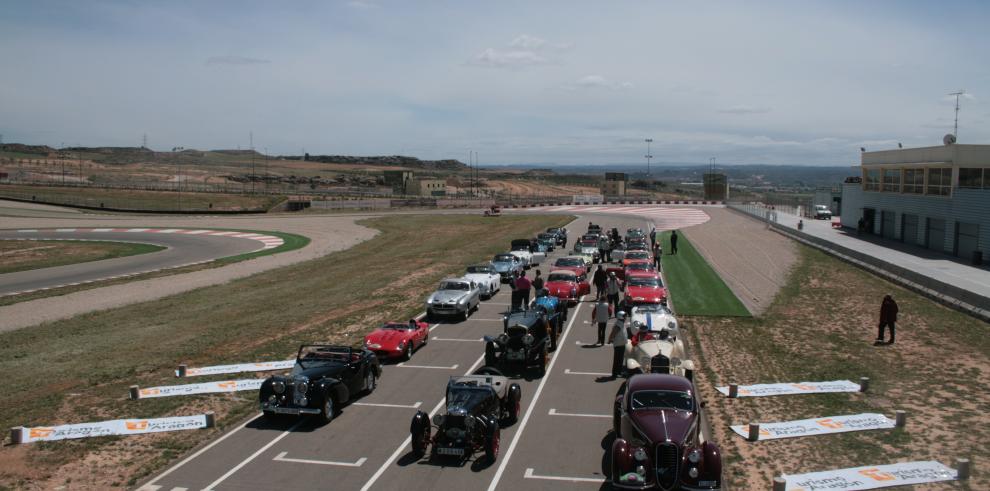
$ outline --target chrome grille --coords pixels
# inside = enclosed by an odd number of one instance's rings
[[[672,490],[677,482],[677,469],[679,458],[679,453],[677,445],[671,442],[665,442],[657,445],[655,453],[656,459],[656,474],[657,482],[663,490]]]

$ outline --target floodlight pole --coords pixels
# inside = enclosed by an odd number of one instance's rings
[[[650,150],[653,140],[652,138],[648,138],[644,140],[647,144],[648,149],[647,150],[647,154],[644,156],[647,160],[647,177],[649,178],[651,174],[650,167],[651,160],[653,156],[651,154]]]
[[[955,96],[955,114],[953,135],[956,137],[956,141],[958,141],[958,116],[960,108],[959,103],[959,99],[961,95],[965,94],[965,90],[961,90],[948,94],[954,96]]]

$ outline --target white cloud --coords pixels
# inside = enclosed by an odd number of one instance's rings
[[[205,63],[209,65],[243,65],[266,64],[271,63],[271,60],[233,55],[228,55],[224,56],[214,56],[209,58]]]
[[[745,115],[746,114],[763,114],[771,112],[771,108],[767,107],[758,107],[746,105],[737,105],[718,110],[720,113],[729,114]]]
[[[476,56],[473,61],[473,64],[497,67],[517,67],[548,64],[548,60],[542,56],[532,51],[522,50],[501,50],[493,48],[487,48]]]
[[[569,90],[580,89],[598,89],[621,90],[630,89],[635,86],[630,82],[618,82],[612,81],[600,75],[587,75],[573,82],[564,84],[562,87]]]
[[[541,38],[525,34],[521,34],[508,44],[511,47],[526,50],[539,50],[548,42]]]

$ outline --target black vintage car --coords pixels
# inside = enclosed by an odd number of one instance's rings
[[[446,413],[433,415],[432,425],[428,413],[417,411],[411,423],[410,429],[413,456],[422,458],[432,446],[431,459],[435,456],[447,456],[462,459],[470,458],[475,452],[483,451],[489,462],[494,462],[498,454],[500,443],[500,428],[514,424],[518,417],[522,390],[518,384],[512,383],[495,368],[483,367],[473,375],[450,377],[446,391]]]
[[[566,228],[558,227],[550,227],[552,228],[547,228],[546,232],[552,234],[555,238],[558,245],[562,245],[566,242],[567,234]]]
[[[269,377],[262,383],[259,395],[261,410],[266,417],[272,418],[280,414],[316,414],[324,422],[330,422],[340,408],[358,394],[372,392],[382,372],[378,359],[373,352],[363,349],[356,349],[346,346],[322,345],[304,345],[300,347],[292,374]]]
[[[557,330],[551,323],[546,311],[542,308],[533,308],[525,311],[521,310],[508,313],[503,316],[504,332],[496,337],[485,336],[485,365],[497,367],[514,374],[520,374],[531,368],[536,368],[540,375],[544,375],[549,358],[549,352],[556,349]]]

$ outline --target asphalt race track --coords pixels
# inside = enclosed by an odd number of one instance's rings
[[[522,404],[519,422],[502,430],[499,458],[491,465],[479,454],[459,467],[455,462],[412,458],[409,443],[409,424],[417,409],[433,414],[441,409],[448,377],[473,372],[484,363],[482,336],[501,333],[501,314],[509,308],[509,289],[506,285],[464,322],[442,322],[431,326],[431,340],[406,363],[386,365],[374,393],[346,406],[338,417],[323,427],[311,419],[289,418],[271,425],[259,415],[181,460],[140,487],[141,491],[184,489],[298,490],[321,489],[386,490],[432,489],[488,489],[539,490],[551,488],[606,489],[607,450],[612,447],[611,419],[613,399],[622,381],[605,379],[611,367],[612,346],[595,347],[596,331],[590,321],[591,303],[583,302],[572,308],[546,376],[532,380],[516,379],[522,388]],[[613,216],[589,215],[578,218],[569,228],[569,246],[584,232],[589,219],[607,228],[649,227],[643,217],[622,214]],[[558,248],[549,260],[564,254]]]
[[[5,274],[0,274],[0,296],[29,292],[63,286],[73,285],[201,263],[221,258],[255,251],[281,244],[280,238],[258,234],[243,234],[238,232],[186,229],[111,228],[68,228],[62,229],[0,230],[0,240],[91,240],[147,243],[167,247],[167,249],[153,253]]]

